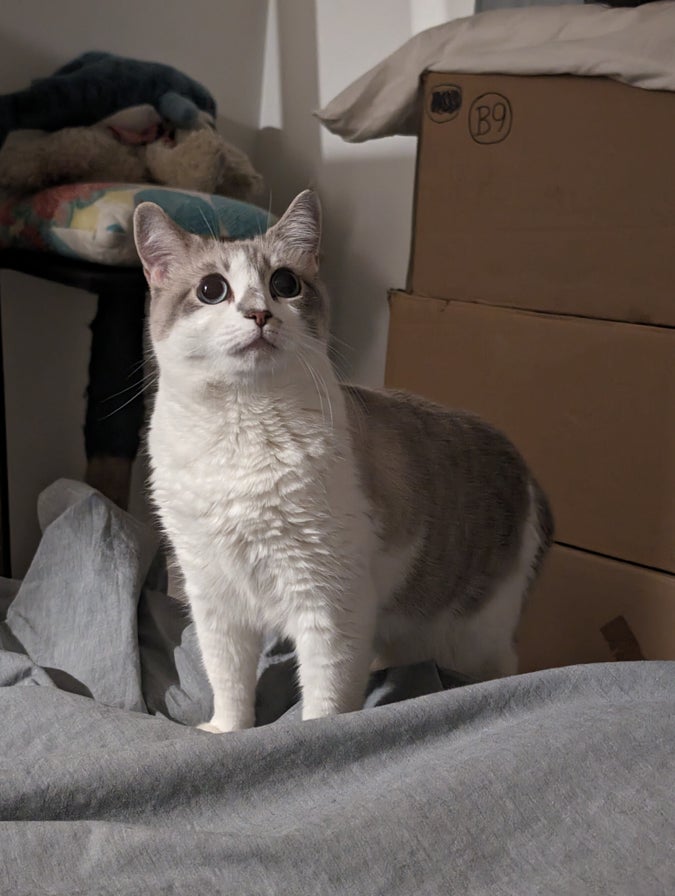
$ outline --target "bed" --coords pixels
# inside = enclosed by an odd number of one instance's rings
[[[260,664],[256,729],[216,736],[192,727],[209,716],[211,695],[200,664],[192,626],[181,604],[165,595],[165,569],[156,534],[83,484],[60,480],[40,495],[39,516],[45,533],[24,581],[3,580],[0,602],[0,892],[16,896],[161,893],[312,894],[614,894],[654,896],[675,892],[675,761],[675,662],[608,663],[558,669],[473,685],[426,664],[381,672],[373,677],[363,711],[306,723],[300,721],[290,647],[270,641]]]

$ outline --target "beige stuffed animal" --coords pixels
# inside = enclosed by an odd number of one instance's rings
[[[223,195],[247,201],[255,199],[261,191],[262,179],[245,154],[222,138],[217,132],[210,117],[202,112],[199,129],[177,131],[171,141],[161,138],[142,143],[142,138],[120,139],[120,135],[147,133],[153,126],[152,115],[145,107],[135,107],[93,126],[66,128],[53,132],[22,130],[11,132],[0,150],[0,187],[12,193],[24,194],[65,183],[89,182],[140,183],[151,182],[173,187]]]
[[[174,145],[158,140],[146,145],[145,160],[150,177],[158,183],[209,193],[215,193],[247,201],[259,196],[263,185],[262,177],[255,171],[246,154],[227,142],[213,129],[205,128],[200,130],[177,131]]]

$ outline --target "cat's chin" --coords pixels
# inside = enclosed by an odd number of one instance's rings
[[[286,352],[263,339],[258,339],[253,343],[230,353],[227,359],[225,372],[228,379],[255,380],[277,373],[288,363],[288,357]]]
[[[272,352],[276,353],[280,350],[267,339],[262,336],[258,336],[251,341],[236,350],[233,354],[240,355],[259,355]]]

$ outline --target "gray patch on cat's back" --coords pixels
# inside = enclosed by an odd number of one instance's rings
[[[396,547],[407,543],[414,537],[417,527],[408,507],[415,498],[409,473],[410,449],[405,443],[406,433],[395,433],[395,420],[387,413],[378,393],[355,386],[343,385],[352,436],[352,440],[363,488],[376,511],[380,536],[387,546]],[[379,417],[373,426],[373,415]]]
[[[377,391],[345,385],[354,449],[363,486],[374,510],[385,549],[394,551],[418,539],[420,543],[419,555],[398,598],[406,610],[429,616],[452,604],[462,611],[476,610],[490,598],[495,585],[516,562],[530,505],[529,491],[530,475],[520,454],[502,433],[469,412],[451,411],[406,393]]]

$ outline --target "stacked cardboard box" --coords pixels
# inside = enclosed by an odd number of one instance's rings
[[[522,77],[431,73],[423,78],[424,103],[418,156],[413,239],[407,292],[392,292],[386,385],[408,389],[450,406],[472,409],[504,430],[520,448],[551,499],[556,520],[556,541],[530,602],[521,631],[521,669],[621,658],[675,658],[675,180],[675,95],[641,90],[603,79],[564,77]]]

